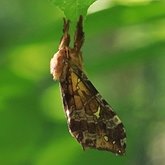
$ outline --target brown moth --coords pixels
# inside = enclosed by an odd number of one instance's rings
[[[64,107],[67,119],[69,130],[72,136],[76,138],[78,142],[82,145],[83,149],[90,148],[109,151],[121,155],[125,154],[126,142],[126,133],[123,125],[120,119],[112,109],[110,105],[104,100],[96,89],[93,85],[88,79],[82,69],[82,57],[81,48],[84,41],[83,22],[83,18],[81,15],[77,23],[77,27],[74,38],[74,44],[73,48],[69,47],[70,40],[69,29],[70,20],[64,20],[63,35],[59,45],[59,49],[58,51],[51,60],[50,69],[54,79],[59,80],[62,94]]]

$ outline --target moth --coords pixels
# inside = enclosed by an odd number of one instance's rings
[[[54,80],[59,80],[63,101],[65,112],[66,114],[69,131],[74,138],[81,144],[84,150],[87,148],[110,151],[119,155],[123,155],[125,153],[126,143],[126,134],[125,129],[121,121],[111,107],[102,97],[94,86],[88,79],[86,75],[83,71],[82,64],[82,55],[81,48],[83,44],[84,40],[83,23],[83,17],[80,15],[77,25],[74,37],[74,41],[73,48],[69,47],[70,41],[69,28],[70,24],[69,20],[64,19],[63,31],[63,35],[60,42],[57,53],[52,57],[50,64],[50,70]]]

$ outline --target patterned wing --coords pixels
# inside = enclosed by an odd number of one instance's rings
[[[111,151],[117,154],[123,155],[125,153],[126,143],[126,136],[124,127],[121,121],[117,115],[112,111],[112,109],[104,99],[100,95],[96,89],[92,84],[87,78],[85,74],[77,67],[73,65],[71,65],[68,70],[68,73],[64,81],[60,81],[63,100],[64,106],[68,121],[68,124],[70,132],[78,141],[82,145],[84,149],[87,148],[96,148],[100,150],[104,150]]]
[[[54,56],[51,61],[50,69],[54,79],[59,80],[63,99],[64,106],[67,118],[69,130],[70,132],[77,140],[83,147],[84,149],[89,148],[96,148],[100,150],[104,150],[111,151],[122,156],[125,152],[126,144],[126,135],[124,127],[121,121],[117,115],[112,111],[112,109],[104,99],[100,95],[96,89],[88,79],[82,70],[82,60],[81,47],[84,41],[84,33],[82,24],[83,20],[81,15],[77,24],[77,29],[75,33],[74,42],[74,47],[72,48],[69,47],[70,40],[69,29],[69,20],[67,21],[64,19],[63,35],[60,43],[58,52]]]

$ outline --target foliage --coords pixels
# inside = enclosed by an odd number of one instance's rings
[[[54,4],[60,8],[64,13],[67,18],[73,20],[78,20],[76,19],[80,16],[78,15],[83,15],[85,17],[87,13],[87,10],[91,4],[95,1],[97,0],[66,0],[68,1],[64,0],[53,0]]]
[[[63,3],[65,1],[54,1],[54,5],[47,1],[26,1],[16,0],[13,2],[2,0],[0,3],[0,9],[1,13],[0,18],[0,76],[0,89],[1,93],[0,98],[0,164],[5,165],[49,165],[58,164],[62,165],[91,164],[100,165],[100,163],[105,164],[127,165],[132,164],[157,164],[161,165],[165,162],[164,157],[165,117],[165,104],[164,100],[165,96],[165,58],[164,54],[165,50],[165,7],[163,2],[154,2],[142,3],[142,2],[123,5],[122,0],[107,6],[107,9],[87,15],[85,23],[85,42],[83,48],[84,67],[89,78],[107,101],[113,106],[125,125],[127,133],[127,152],[126,156],[121,157],[113,155],[112,153],[92,150],[83,151],[81,147],[70,135],[67,129],[67,125],[63,110],[58,83],[53,81],[49,71],[49,62],[54,53],[57,51],[58,45],[62,32],[62,19],[64,15],[57,7],[63,8],[65,15],[73,21],[77,20],[77,15],[81,13],[85,16],[88,7],[94,1],[75,1],[82,5],[78,7],[74,4],[73,8],[68,9]],[[75,10],[77,10],[77,14],[73,15]],[[66,1],[68,5],[72,1]]]

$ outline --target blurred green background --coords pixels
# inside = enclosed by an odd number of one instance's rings
[[[68,131],[60,94],[58,83],[53,81],[49,71],[49,62],[54,53],[57,51],[59,41],[62,34],[62,21],[63,13],[51,1],[45,0],[36,1],[10,0],[0,0],[0,165],[88,165],[93,164],[98,165],[102,164],[123,165],[164,165],[165,159],[165,6],[162,1],[132,0],[105,1],[98,0],[98,4],[94,3],[91,7],[84,23],[85,37],[85,41],[83,49],[84,65],[85,70],[89,78],[100,92],[105,99],[110,103],[124,123],[127,133],[127,151],[125,156],[121,157],[108,152],[94,150],[90,150],[83,151],[81,146],[72,138]]]

